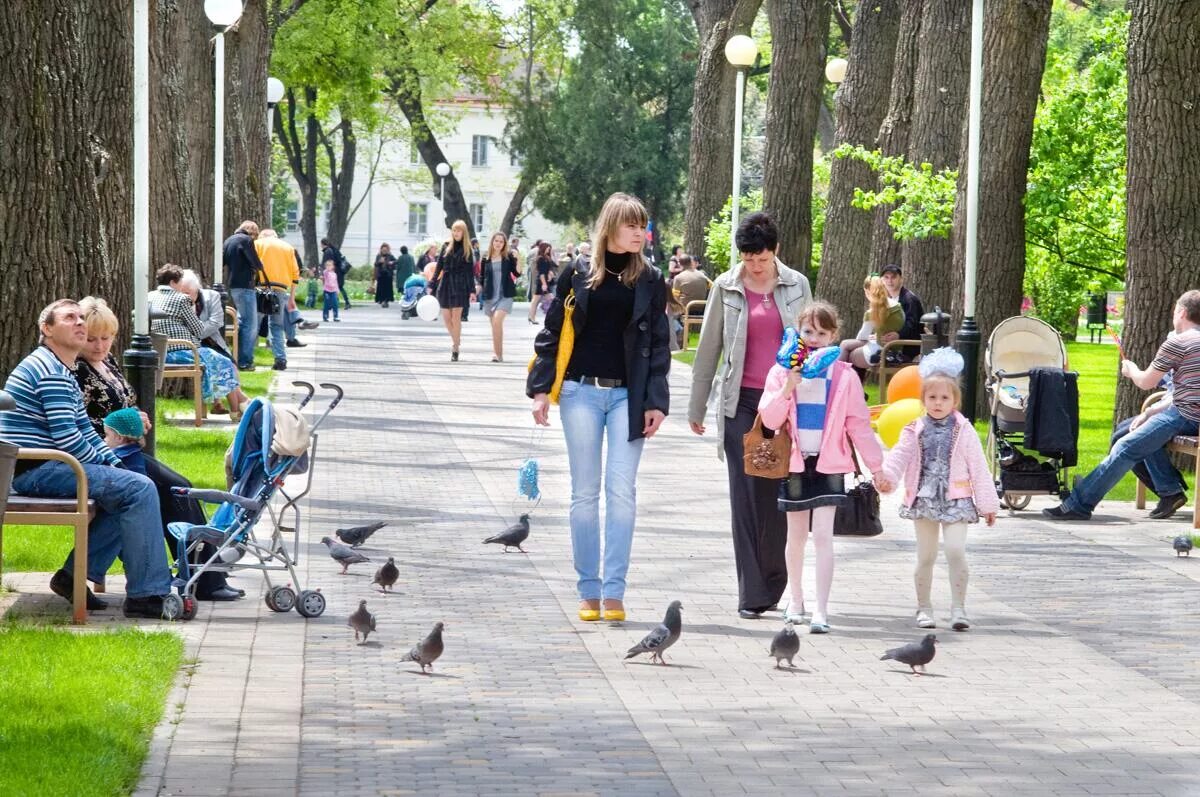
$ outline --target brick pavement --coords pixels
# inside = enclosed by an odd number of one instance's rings
[[[886,535],[873,540],[839,540],[829,636],[803,636],[796,672],[775,671],[765,649],[779,621],[737,619],[724,470],[711,439],[695,438],[683,425],[688,368],[672,372],[675,413],[644,454],[626,624],[579,624],[565,517],[569,489],[560,427],[534,434],[522,385],[533,328],[517,312],[507,325],[509,362],[493,365],[483,314],[466,324],[463,361],[452,365],[441,328],[377,309],[357,308],[308,337],[313,346],[291,352],[290,377],[338,380],[348,396],[325,431],[304,530],[303,578],[324,590],[330,610],[318,621],[270,613],[258,598],[258,578],[239,576],[250,599],[205,608],[199,620],[181,627],[197,663],[177,686],[154,740],[138,794],[763,794],[1190,794],[1200,790],[1190,759],[1200,751],[1194,646],[1198,620],[1188,614],[1200,571],[1174,557],[1166,540],[1184,524],[1137,523],[1131,506],[1104,505],[1108,524],[1050,526],[1029,510],[972,533],[970,610],[978,626],[966,635],[939,630],[940,653],[923,679],[877,659],[884,648],[911,638],[913,534],[888,503]],[[479,543],[516,517],[516,468],[527,454],[539,457],[545,499],[535,513],[527,557]],[[674,597],[684,604],[684,635],[664,669],[620,658]],[[374,561],[341,578],[317,541],[335,527],[378,518],[392,522],[365,546]],[[445,620],[447,652],[431,678],[396,660],[437,620]],[[379,616],[379,630],[367,646],[356,647],[344,620],[362,596]],[[385,598],[368,589],[374,565],[393,555],[402,571],[397,594]],[[941,564],[933,595],[943,624],[949,599]]]

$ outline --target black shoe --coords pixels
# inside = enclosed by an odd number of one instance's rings
[[[282,359],[276,359],[272,367],[273,370],[282,371],[287,370],[287,361]]]
[[[147,596],[138,598],[130,597],[126,598],[123,605],[123,612],[126,617],[132,618],[137,617],[155,619],[162,619],[163,607],[163,596]]]
[[[452,351],[451,356],[451,361],[456,363],[459,359],[459,352],[457,351]]]
[[[73,604],[73,576],[65,570],[61,569],[54,573],[50,582],[50,587],[53,592]],[[91,611],[100,611],[108,608],[108,602],[97,597],[90,589],[85,587],[87,593],[86,598],[86,610]]]
[[[252,372],[256,370],[256,366],[252,364],[251,365],[245,366],[239,365],[238,370],[242,372]]]
[[[1155,508],[1149,514],[1150,519],[1167,519],[1174,515],[1177,510],[1187,503],[1187,496],[1183,493],[1179,493],[1173,495],[1161,496]]]
[[[299,348],[306,347],[307,344],[302,342],[297,339],[293,339],[286,342],[286,347]]]
[[[1059,506],[1043,509],[1041,514],[1045,517],[1056,520],[1072,520],[1081,521],[1090,520],[1091,513],[1082,513],[1069,510],[1060,504]]]
[[[738,616],[743,619],[761,619],[761,612],[754,611],[749,609],[738,609]]]
[[[244,591],[231,588],[227,586],[224,586],[204,593],[198,592],[196,596],[198,600],[207,601],[232,601],[240,599],[244,595]]]

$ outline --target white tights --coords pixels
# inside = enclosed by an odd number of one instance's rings
[[[949,572],[953,608],[964,609],[969,573],[966,556],[967,523],[959,522],[942,524],[925,518],[914,519],[917,547],[917,562],[914,577],[919,609],[931,609],[931,591],[934,565],[937,558],[939,543],[939,528],[942,533],[942,541]]]
[[[812,510],[787,512],[787,526],[788,532],[785,556],[789,582],[789,592],[791,604],[797,612],[804,605],[802,583],[805,548],[809,534],[811,515],[811,530],[816,550],[817,607],[813,617],[823,621],[828,617],[827,607],[834,567],[833,530],[836,507],[819,507]]]

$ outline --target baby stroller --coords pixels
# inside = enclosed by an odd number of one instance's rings
[[[996,326],[989,339],[985,353],[986,389],[990,412],[987,452],[998,491],[1004,505],[1011,510],[1025,509],[1033,495],[1050,494],[1065,498],[1069,493],[1069,469],[1076,464],[1079,420],[1078,373],[1067,371],[1066,352],[1061,337],[1053,327],[1036,318],[1020,316],[1006,319]]]
[[[402,321],[416,316],[417,302],[426,294],[427,282],[421,274],[414,274],[406,279],[403,286],[403,297],[400,302]]]
[[[191,620],[197,612],[195,593],[198,577],[206,571],[231,572],[242,570],[259,570],[267,581],[266,605],[275,612],[295,610],[304,617],[319,617],[325,610],[326,600],[319,590],[300,590],[298,595],[291,585],[301,585],[294,566],[298,562],[300,517],[297,501],[309,492],[318,439],[315,431],[343,398],[343,390],[336,384],[323,383],[319,386],[336,393],[326,409],[309,428],[302,418],[292,427],[292,437],[301,437],[302,444],[282,453],[285,436],[276,436],[276,408],[269,402],[255,398],[247,407],[237,430],[227,465],[234,485],[229,491],[192,488],[173,488],[173,493],[220,505],[206,525],[168,523],[168,531],[179,541],[173,586],[178,592],[163,598],[163,618]],[[294,473],[307,473],[301,492],[291,496],[282,487],[287,476]],[[271,520],[270,538],[260,540],[254,529],[265,509]],[[302,410],[317,392],[308,382],[297,381],[292,384],[308,391],[297,408]],[[270,572],[285,572],[291,583],[272,585]],[[211,553],[202,564],[194,563],[202,547]],[[284,501],[277,510],[270,504],[277,491]],[[282,523],[290,510],[290,526]]]

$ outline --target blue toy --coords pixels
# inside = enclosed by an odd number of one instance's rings
[[[518,494],[530,500],[540,500],[540,491],[538,483],[539,468],[537,459],[529,458],[524,461],[518,471]]]

